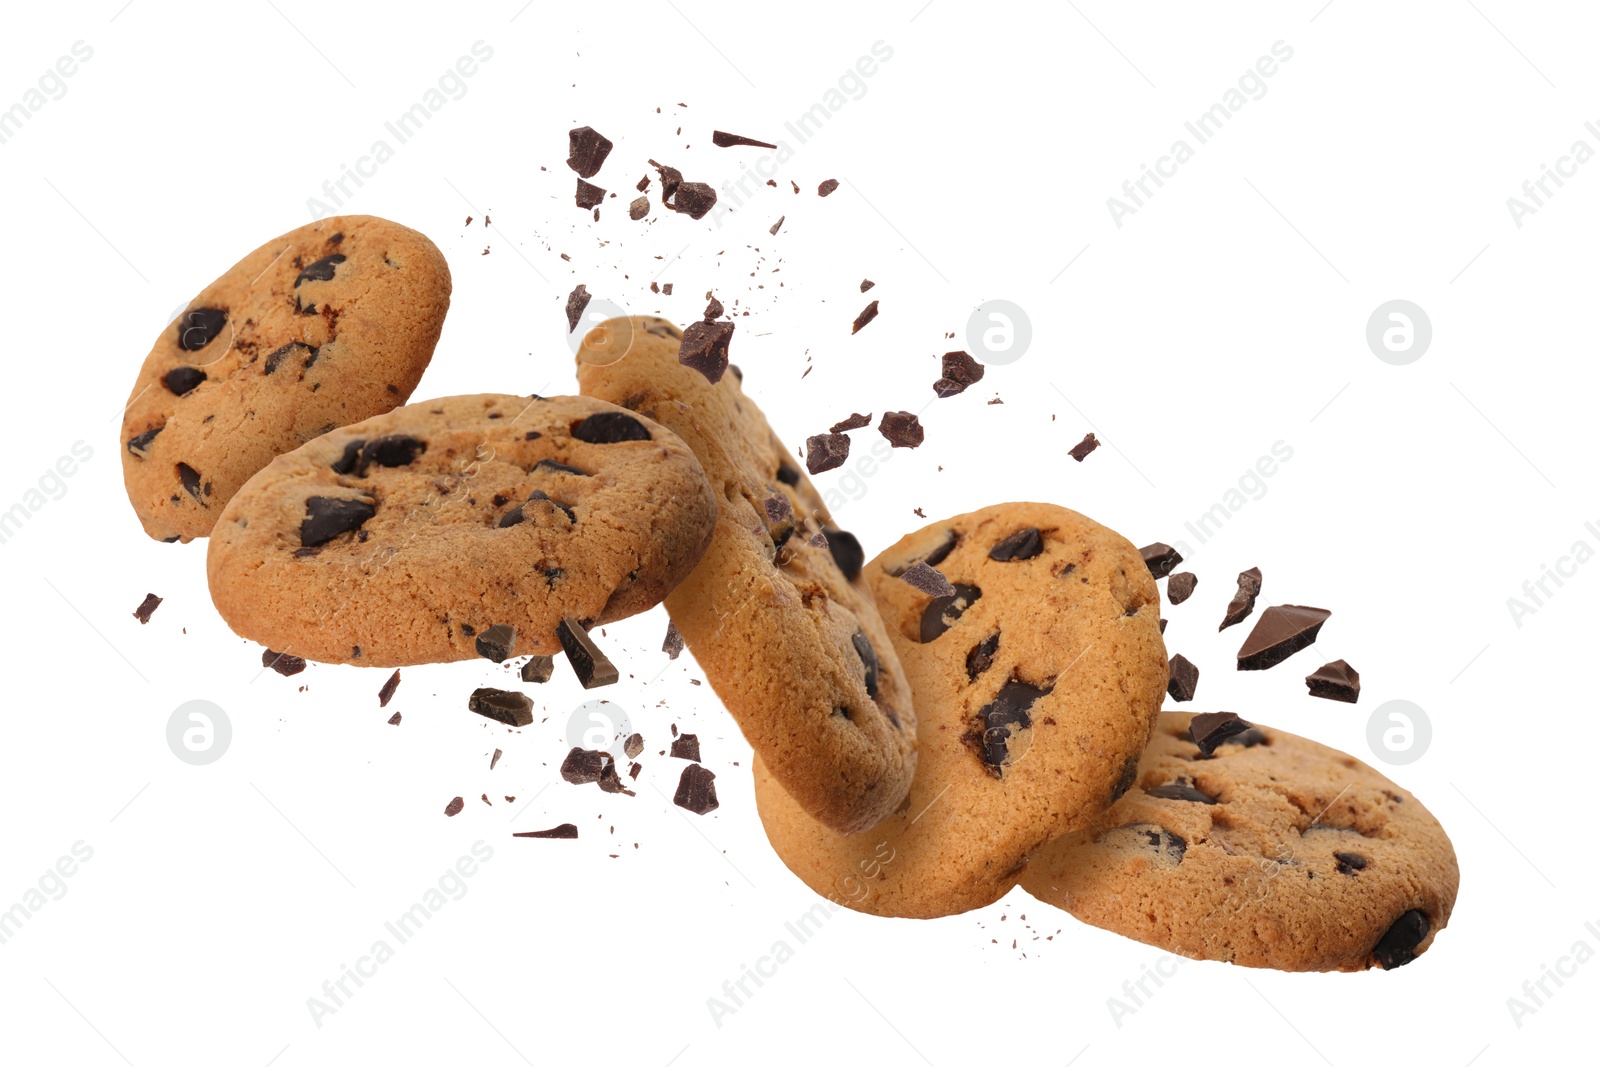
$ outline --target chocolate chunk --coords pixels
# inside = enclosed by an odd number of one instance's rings
[[[402,714],[397,711],[387,720],[387,724],[392,725],[400,725],[402,720]]]
[[[1355,872],[1366,868],[1368,864],[1367,858],[1359,854],[1350,852],[1334,852],[1334,857],[1337,862],[1336,869],[1338,873],[1354,876]]]
[[[1159,626],[1159,632],[1164,635],[1168,620],[1164,618],[1158,620]]]
[[[776,472],[776,478],[785,485],[794,486],[798,485],[800,480],[800,471],[786,463],[780,463]]]
[[[669,753],[672,757],[685,759],[700,763],[701,758],[697,735],[689,733],[684,733],[672,740]]]
[[[892,447],[918,447],[924,441],[924,430],[916,414],[903,411],[892,411],[883,413],[878,427],[879,431],[890,443]]]
[[[684,639],[673,622],[669,621],[669,625],[663,642],[662,651],[666,653],[670,660],[675,660],[680,655],[684,648]]]
[[[549,470],[581,476],[591,476],[589,472],[578,467],[547,458],[539,461],[535,464],[533,470]]]
[[[629,211],[630,220],[637,221],[642,219],[649,213],[649,198],[646,196],[640,196],[630,202]]]
[[[171,392],[179,396],[185,395],[195,389],[198,385],[207,380],[207,375],[199,369],[191,366],[182,366],[169,371],[162,379],[164,386]]]
[[[703,315],[703,319],[709,323],[723,316],[724,312],[724,305],[716,298],[708,293],[708,303]]]
[[[783,224],[787,216],[781,216],[769,229],[769,233],[774,236],[776,236]]]
[[[583,318],[583,314],[592,299],[584,284],[577,284],[568,297],[565,306],[566,317],[569,325],[569,334],[574,331]]]
[[[1175,606],[1184,602],[1192,595],[1197,585],[1197,576],[1192,572],[1180,572],[1170,576],[1168,580],[1167,591],[1170,602]]]
[[[696,762],[684,768],[673,799],[675,804],[698,815],[705,815],[719,806],[714,785],[715,774]]]
[[[136,435],[127,441],[126,446],[130,454],[142,459],[150,444],[165,426],[158,426]]]
[[[464,807],[464,800],[462,796],[457,796],[450,801],[444,810],[444,814],[448,817],[453,817],[461,812]]]
[[[624,743],[624,751],[627,758],[631,760],[637,758],[643,750],[644,742],[641,734],[636,732],[628,736]]]
[[[333,279],[335,274],[335,267],[346,260],[346,255],[335,253],[314,262],[304,267],[297,276],[293,286],[297,288],[305,281],[329,281]]]
[[[298,342],[290,342],[269,353],[263,362],[262,369],[263,375],[272,375],[296,348],[300,347]]]
[[[857,538],[847,531],[824,527],[822,532],[826,539],[828,548],[834,560],[848,581],[854,581],[860,572],[865,560],[864,551]]]
[[[678,358],[680,364],[700,372],[710,383],[715,384],[721,380],[728,366],[730,342],[736,325],[730,322],[711,322],[697,321],[684,330]]]
[[[576,182],[575,203],[579,208],[587,210],[598,206],[604,199],[606,190],[580,178]]]
[[[310,547],[321,545],[344,533],[355,530],[375,515],[375,505],[360,499],[316,496],[306,500],[306,513],[300,528],[301,546]]]
[[[942,573],[924,561],[917,561],[900,573],[899,578],[925,594],[937,597],[954,595],[955,588]]]
[[[1043,548],[1040,529],[1030,527],[1018,530],[1004,538],[993,546],[989,553],[989,558],[998,562],[1007,562],[1028,560],[1038,556]]]
[[[1238,623],[1251,614],[1262,587],[1262,574],[1259,568],[1253,568],[1239,573],[1237,590],[1227,607],[1224,619],[1219,626],[1220,631]]]
[[[559,773],[564,780],[572,784],[587,784],[600,782],[605,776],[608,768],[614,773],[614,761],[610,754],[601,750],[590,750],[579,747],[573,747],[564,760]]]
[[[1311,696],[1357,704],[1360,688],[1359,674],[1345,661],[1341,659],[1327,663],[1305,678]]]
[[[1199,748],[1202,755],[1210,756],[1218,746],[1251,729],[1253,725],[1231,712],[1199,713],[1192,718],[1189,728],[1190,737]]]
[[[677,188],[674,202],[671,206],[674,210],[687,214],[693,219],[698,220],[705,216],[717,202],[716,190],[708,184],[697,182],[683,182]]]
[[[852,644],[863,666],[864,672],[864,684],[869,696],[875,700],[879,691],[879,677],[880,665],[874,649],[864,632],[858,630],[852,637]]]
[[[1265,610],[1237,654],[1238,670],[1263,670],[1273,666],[1314,642],[1322,624],[1332,615],[1329,610],[1297,605],[1276,605]]]
[[[868,426],[871,418],[870,414],[852,413],[849,417],[831,426],[829,432],[836,434]]]
[[[468,706],[470,711],[513,727],[527,727],[533,720],[531,699],[519,692],[486,687],[481,687],[474,690],[469,699]]]
[[[400,670],[396,669],[381,687],[378,693],[380,707],[386,707],[396,692],[400,683],[401,677]]]
[[[713,144],[718,147],[749,146],[776,149],[777,145],[721,131],[714,131],[712,136]]]
[[[1165,543],[1156,542],[1141,548],[1140,553],[1152,576],[1157,579],[1165,577],[1184,558],[1173,548]]]
[[[1112,789],[1109,803],[1113,804],[1124,796],[1130,790],[1137,779],[1138,771],[1138,758],[1131,756],[1125,759],[1117,780]]]
[[[1000,643],[1000,634],[998,631],[972,647],[966,658],[966,667],[970,682],[975,681],[977,676],[988,669],[992,664]]]
[[[611,444],[632,441],[652,441],[651,432],[635,417],[623,411],[601,411],[587,417],[571,427],[571,435],[579,440],[593,444]]]
[[[203,348],[221,332],[227,321],[227,312],[221,309],[211,308],[198,308],[186,312],[178,321],[178,344],[181,349],[187,351],[197,351]]]
[[[1169,674],[1168,693],[1175,702],[1186,702],[1193,699],[1199,675],[1198,667],[1180,654],[1174,654],[1169,663]]]
[[[199,472],[187,464],[180,462],[177,466],[177,471],[181,485],[196,501],[203,504],[201,478]]]
[[[1373,958],[1385,971],[1405,965],[1416,958],[1415,948],[1429,935],[1430,923],[1424,912],[1413,909],[1405,913],[1391,925],[1373,949]]]
[[[516,631],[514,626],[507,624],[493,624],[476,637],[475,648],[478,655],[497,663],[504,662],[512,653],[516,638]]]
[[[164,598],[160,597],[153,593],[148,593],[132,614],[143,624],[147,624],[155,611]]]
[[[965,351],[946,352],[942,358],[942,377],[933,383],[933,388],[938,398],[946,398],[960,393],[983,378],[986,368]]]
[[[795,520],[792,508],[787,498],[780,494],[764,499],[762,506],[764,522],[775,549],[783,547],[795,531]]]
[[[961,616],[969,606],[982,596],[981,588],[956,582],[954,595],[934,598],[925,608],[920,623],[919,642],[926,643],[935,640],[947,631]]]
[[[351,475],[355,473],[360,464],[361,452],[365,444],[364,440],[359,439],[348,441],[344,446],[341,457],[329,466],[331,470],[342,475]]]
[[[1198,789],[1189,779],[1180,777],[1173,782],[1144,790],[1146,794],[1156,798],[1212,804],[1217,804],[1217,798]]]
[[[461,623],[459,628],[462,635],[465,636],[474,636],[476,632],[475,628],[471,625],[466,623]]]
[[[511,835],[517,838],[540,839],[577,839],[579,835],[577,825],[570,823],[564,823],[545,830],[522,832],[515,832]]]
[[[820,183],[817,190],[820,197],[825,197],[829,195],[838,188],[840,183],[835,179],[827,179]]]
[[[264,668],[269,668],[286,677],[292,676],[304,671],[307,665],[306,660],[300,657],[267,649],[262,652],[262,664]]]
[[[1051,692],[1051,688],[1040,688],[1014,679],[1005,683],[991,702],[978,712],[978,726],[963,737],[975,749],[985,768],[996,778],[1001,777],[1004,769],[1012,764],[1014,758],[1009,746],[1015,736],[1032,725],[1030,709],[1037,701]]]
[[[682,173],[678,169],[658,163],[652,159],[648,162],[657,168],[661,176],[662,204],[670,208],[669,200],[683,182]],[[643,185],[639,188],[642,192]]]
[[[1087,456],[1098,448],[1100,443],[1094,433],[1090,432],[1076,445],[1069,451],[1069,455],[1075,460],[1081,463]]]
[[[582,178],[589,178],[598,173],[613,147],[613,143],[591,127],[583,126],[569,131],[569,156],[566,164]]]
[[[566,655],[585,690],[616,683],[619,677],[617,669],[594,643],[578,621],[569,617],[564,619],[557,627],[557,634]]]
[[[368,441],[363,444],[355,474],[359,477],[365,476],[368,467],[373,464],[386,468],[395,468],[409,465],[428,448],[426,442],[408,435],[386,435]]]
[[[875,300],[866,306],[853,322],[851,331],[853,335],[876,318],[879,310],[879,301]]]
[[[806,446],[807,450],[806,463],[809,474],[816,475],[842,466],[848,457],[851,444],[849,437],[841,433],[817,434],[807,438]]]
[[[860,292],[864,293],[874,287],[875,283],[869,279],[864,279],[860,284]]]
[[[526,683],[532,683],[541,684],[549,681],[553,674],[554,665],[553,656],[531,656],[522,666],[520,670],[520,679]]]

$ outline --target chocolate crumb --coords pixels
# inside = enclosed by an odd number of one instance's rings
[[[879,301],[875,300],[868,304],[856,318],[852,325],[851,333],[855,334],[877,317],[879,309]]]
[[[147,624],[154,612],[164,599],[153,593],[148,593],[132,614],[142,624]]]
[[[836,190],[840,184],[838,180],[830,178],[820,183],[817,190],[819,197],[826,197]]]
[[[1076,445],[1069,451],[1069,455],[1076,461],[1081,463],[1087,456],[1098,448],[1100,443],[1094,433],[1090,432]]]
[[[387,720],[387,724],[397,726],[401,724],[402,716],[398,710]]]
[[[400,682],[400,670],[396,669],[381,687],[378,694],[380,708],[386,707],[397,690]]]
[[[444,814],[448,817],[453,817],[461,812],[464,807],[464,800],[462,796],[457,796],[450,801],[444,810]]]
[[[307,665],[305,659],[285,653],[280,653],[269,649],[262,652],[262,664],[264,668],[270,668],[286,677],[293,676],[305,670]]]
[[[860,284],[860,292],[864,293],[874,287],[875,283],[869,279],[864,279]]]

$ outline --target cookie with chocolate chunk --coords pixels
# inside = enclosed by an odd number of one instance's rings
[[[672,428],[698,456],[719,496],[716,532],[700,566],[665,601],[674,624],[746,738],[801,809],[841,834],[866,829],[903,804],[915,770],[916,720],[908,687],[887,633],[868,597],[852,583],[861,563],[860,544],[834,526],[829,511],[743,386],[737,367],[711,383],[702,371],[679,363],[680,331],[663,319],[638,317],[609,319],[586,334],[577,356],[581,392],[620,404]]]
[[[126,492],[146,533],[157,540],[185,542],[208,535],[234,493],[270,460],[338,427],[388,411],[406,402],[430,360],[449,304],[452,280],[443,256],[427,236],[374,216],[344,216],[314,222],[265,243],[204,289],[159,337],[139,370],[122,417],[121,451]]]
[[[1354,757],[1292,734],[1264,726],[1229,732],[1234,716],[1163,713],[1129,794],[1084,829],[1047,846],[1024,872],[1021,883],[1035,898],[1064,908],[1085,922],[1190,958],[1293,971],[1351,971],[1402,966],[1427,949],[1449,918],[1460,881],[1456,855],[1442,826],[1414,796]],[[1202,751],[1221,736],[1209,757]]]
[[[276,459],[244,485],[224,511],[209,542],[208,575],[213,600],[228,625],[247,639],[312,660],[386,667],[467,659],[478,655],[476,637],[498,626],[506,656],[551,655],[563,648],[556,631],[565,618],[586,626],[622,619],[656,604],[695,567],[712,536],[718,505],[697,459],[669,429],[613,405],[585,397],[533,398],[488,394],[424,401],[336,430]]]
[[[904,538],[865,566],[863,574],[884,617],[918,709],[919,769],[906,803],[868,833],[845,837],[809,818],[756,764],[756,799],[768,838],[787,866],[814,890],[846,906],[879,915],[930,918],[985,906],[1009,892],[1028,857],[1047,841],[1085,824],[1126,791],[1166,690],[1167,661],[1159,630],[1159,592],[1137,549],[1119,534],[1071,510],[1039,502],[998,505],[938,522]],[[950,585],[927,580],[930,567]]]

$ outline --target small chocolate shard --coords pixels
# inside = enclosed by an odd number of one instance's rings
[[[862,630],[857,630],[852,636],[852,644],[863,666],[864,684],[869,697],[876,700],[879,690],[879,682],[880,662],[871,643]]]
[[[882,415],[878,428],[880,433],[888,440],[892,447],[918,447],[923,443],[925,434],[917,415],[906,411],[888,411]]]
[[[1237,654],[1237,669],[1242,670],[1263,670],[1274,666],[1315,641],[1321,626],[1331,615],[1329,610],[1299,605],[1276,605],[1264,611]]]
[[[1076,461],[1080,463],[1090,454],[1098,448],[1100,443],[1094,433],[1090,432],[1076,445],[1069,451],[1069,455]]]
[[[577,825],[570,823],[564,823],[545,830],[521,832],[515,832],[511,835],[516,838],[537,839],[577,839],[579,835]]]
[[[792,507],[787,498],[781,494],[776,494],[762,501],[762,509],[765,526],[775,549],[781,549],[795,532],[796,525]]]
[[[1050,687],[1041,688],[1013,679],[1003,685],[992,701],[978,712],[978,723],[963,738],[977,753],[986,770],[997,778],[1023,754],[1010,751],[1013,739],[1024,730],[1032,726],[1030,710],[1037,701],[1052,692]]]
[[[180,317],[177,323],[177,335],[179,348],[185,351],[197,351],[203,348],[218,336],[227,322],[227,312],[221,309],[211,308],[199,308],[190,310]]]
[[[986,368],[965,351],[953,351],[943,354],[941,368],[942,376],[932,384],[937,397],[946,398],[959,394],[983,378]]]
[[[1172,546],[1159,542],[1142,547],[1140,553],[1152,576],[1157,579],[1167,576],[1177,564],[1181,563],[1183,557]]]
[[[1167,586],[1167,591],[1170,602],[1175,606],[1180,604],[1190,598],[1196,588],[1198,580],[1196,575],[1192,572],[1185,571],[1170,575]]]
[[[1254,567],[1239,573],[1237,581],[1237,590],[1227,607],[1224,618],[1219,627],[1220,631],[1238,623],[1251,614],[1262,587],[1262,574],[1259,568]]]
[[[1427,938],[1431,924],[1423,912],[1413,909],[1400,916],[1382,936],[1373,950],[1373,959],[1385,970],[1393,969],[1412,962],[1417,956],[1415,949]]]
[[[817,190],[819,197],[826,197],[836,190],[840,184],[838,180],[829,178],[820,183]]]
[[[557,634],[566,655],[582,685],[586,690],[616,683],[619,677],[618,670],[595,644],[579,622],[569,617],[564,619],[557,627]]]
[[[879,310],[879,302],[875,300],[868,304],[853,322],[851,332],[853,334],[857,333],[877,317]]]
[[[1041,531],[1037,528],[1030,527],[1017,530],[996,543],[989,552],[989,559],[999,562],[1023,561],[1037,557],[1043,550]]]
[[[1311,696],[1357,704],[1360,688],[1359,674],[1345,661],[1341,659],[1326,663],[1304,679]]]
[[[849,455],[852,440],[844,434],[831,432],[808,437],[806,443],[806,466],[809,473],[815,475],[843,466]]]
[[[870,413],[866,414],[852,413],[849,417],[836,423],[830,427],[829,432],[836,434],[860,428],[870,425],[871,417]]]
[[[1211,756],[1217,747],[1252,729],[1253,725],[1232,712],[1199,713],[1192,718],[1189,727],[1190,737],[1204,756]]]
[[[1169,676],[1168,693],[1175,702],[1186,702],[1193,699],[1199,675],[1198,667],[1180,654],[1174,654],[1169,662]]]
[[[494,770],[503,754],[502,749],[496,748],[493,752],[489,766],[490,771]],[[510,798],[507,798],[507,803],[511,802]]]
[[[536,655],[530,657],[522,666],[520,670],[520,677],[523,682],[533,684],[542,684],[549,681],[553,675],[554,665],[553,656],[545,655]]]
[[[305,516],[300,526],[300,538],[303,547],[313,547],[325,544],[341,534],[356,530],[376,514],[375,504],[366,500],[351,498],[314,496],[307,499]]]
[[[969,682],[975,681],[978,675],[989,669],[999,648],[1000,634],[998,631],[972,647],[966,658],[966,666]]]
[[[1354,876],[1357,871],[1365,869],[1369,864],[1367,858],[1357,853],[1349,852],[1334,852],[1334,858],[1336,862],[1336,869],[1338,873]]]
[[[460,796],[456,796],[449,802],[444,810],[444,814],[448,817],[453,817],[460,813],[464,807],[464,798]]]
[[[701,372],[711,384],[719,383],[728,367],[730,343],[736,325],[731,322],[714,322],[696,321],[684,330],[678,357],[679,364]]]
[[[613,147],[613,143],[591,127],[583,126],[569,131],[569,156],[566,164],[582,178],[589,178],[598,173]]]
[[[956,583],[954,595],[934,598],[925,608],[920,622],[919,639],[920,643],[928,643],[943,635],[982,594],[981,589],[972,585]]]
[[[701,764],[693,763],[684,768],[673,799],[674,804],[698,815],[704,815],[719,807],[714,784],[715,774]]]
[[[378,693],[380,708],[387,706],[397,690],[401,679],[401,671],[397,668],[381,687]]]
[[[1181,777],[1173,782],[1143,790],[1146,794],[1156,798],[1209,804],[1213,805],[1217,803],[1217,798],[1206,793],[1196,787],[1190,779]]]
[[[503,662],[512,655],[516,639],[516,630],[514,626],[502,623],[492,625],[476,636],[475,649],[478,655],[497,663]]]
[[[926,595],[937,597],[954,595],[956,589],[941,572],[924,561],[919,560],[900,573],[899,578]]]
[[[398,710],[387,720],[387,724],[399,726],[402,720],[402,715]]]
[[[718,147],[751,146],[772,149],[777,149],[777,145],[718,130],[713,132],[712,139],[714,145]]]
[[[864,551],[857,538],[850,532],[829,527],[824,527],[822,533],[825,538],[831,555],[848,581],[854,582],[860,572],[865,560]]]
[[[775,237],[783,225],[783,224],[787,216],[781,216],[769,229],[769,233]]]
[[[683,733],[672,740],[669,753],[672,757],[690,760],[698,763],[702,760],[697,735],[690,733]],[[634,758],[630,754],[629,759]]]
[[[163,376],[162,381],[165,387],[174,394],[180,396],[186,395],[207,379],[206,373],[198,368],[186,365],[173,369]]]
[[[148,593],[132,614],[142,624],[147,624],[155,611],[165,598],[160,597],[153,593]]]
[[[604,411],[590,415],[570,428],[573,438],[592,444],[611,444],[634,441],[649,441],[653,439],[647,428],[634,415],[621,411]]]
[[[569,326],[569,334],[574,331],[583,318],[583,314],[592,299],[584,284],[578,284],[568,296],[565,307],[566,316]]]
[[[636,759],[644,749],[644,741],[640,733],[635,732],[624,741],[624,751],[627,758],[631,760]]]
[[[474,690],[469,699],[468,706],[470,711],[513,727],[525,727],[531,725],[533,718],[532,701],[523,693],[487,687],[482,687]]]
[[[874,287],[875,283],[869,279],[863,279],[860,285],[860,292],[864,293]]]
[[[262,664],[264,668],[269,668],[286,677],[297,675],[306,669],[307,664],[305,659],[289,654],[266,649],[262,655]]]
[[[661,650],[666,653],[670,660],[675,660],[680,655],[684,648],[684,640],[674,623],[669,620],[669,623]]]
[[[646,217],[649,211],[650,202],[648,196],[640,196],[631,201],[629,207],[629,218],[633,221],[638,221]]]

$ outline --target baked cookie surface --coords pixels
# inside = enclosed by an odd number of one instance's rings
[[[1355,758],[1312,741],[1270,727],[1255,727],[1222,742],[1208,759],[1191,737],[1189,713],[1163,713],[1132,790],[1090,827],[1048,845],[1024,872],[1021,883],[1035,898],[1064,908],[1082,921],[1191,958],[1294,971],[1351,971],[1404,965],[1426,950],[1451,913],[1460,880],[1456,857],[1444,829],[1414,796]]]
[[[344,216],[309,224],[265,243],[204,289],[158,338],[140,369],[123,414],[120,450],[127,493],[145,531],[154,539],[185,542],[208,534],[235,491],[272,459],[334,428],[385,412],[406,402],[430,360],[449,304],[451,277],[442,254],[423,234],[374,216]]]
[[[853,537],[836,530],[818,495],[744,389],[736,369],[713,384],[700,372],[678,363],[681,331],[661,318],[635,317],[605,321],[585,335],[577,357],[581,391],[644,414],[675,431],[700,459],[718,499],[717,533],[696,570],[665,600],[670,616],[716,692],[754,749],[803,810],[845,834],[872,826],[904,802],[915,768],[916,718],[904,676],[878,613],[847,571],[860,566],[860,550]]]
[[[334,431],[272,461],[236,494],[213,532],[206,563],[213,601],[234,631],[273,650],[324,662],[386,667],[467,659],[478,655],[475,638],[493,625],[510,625],[517,631],[507,655],[550,655],[562,649],[556,629],[565,617],[590,625],[624,618],[657,604],[696,565],[712,535],[717,505],[696,457],[669,430],[602,401],[581,397],[532,398],[487,394],[423,401]]]
[[[1052,504],[1011,502],[956,516],[909,535],[865,565],[863,574],[888,625],[919,712],[919,768],[907,803],[867,834],[845,838],[810,819],[756,766],[756,798],[768,839],[789,868],[813,889],[855,909],[882,915],[930,918],[988,905],[1011,889],[1028,857],[1044,843],[1088,822],[1126,790],[1166,692],[1167,662],[1160,635],[1158,590],[1137,549],[1119,534],[1075,512]],[[938,575],[953,588],[941,593]]]

